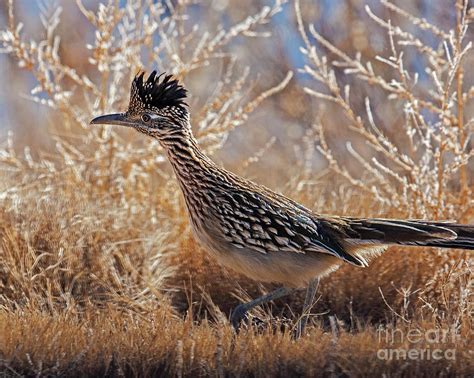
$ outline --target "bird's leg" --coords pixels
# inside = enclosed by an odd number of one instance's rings
[[[309,314],[314,303],[315,297],[319,284],[319,278],[315,278],[310,281],[308,288],[306,292],[305,300],[303,308],[303,312],[301,317],[297,324],[296,333],[296,338],[301,337],[303,333],[309,317]]]
[[[253,308],[257,306],[268,302],[285,296],[291,293],[294,289],[282,287],[277,289],[272,292],[255,299],[247,303],[244,303],[237,306],[232,313],[231,318],[231,322],[234,329],[237,330],[239,329],[241,320],[244,318],[246,313]]]

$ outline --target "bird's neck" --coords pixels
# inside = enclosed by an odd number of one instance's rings
[[[185,200],[192,225],[198,229],[206,222],[202,215],[205,214],[204,208],[209,207],[211,199],[209,194],[215,186],[215,179],[218,179],[218,175],[219,169],[212,160],[205,155],[200,149],[190,130],[175,132],[177,133],[160,139],[160,143],[165,149],[178,181]]]
[[[207,182],[206,178],[210,170],[216,167],[215,163],[201,151],[196,140],[190,130],[180,130],[161,139],[160,142],[165,149],[171,164],[182,189],[185,193],[190,190],[198,190],[203,183]]]

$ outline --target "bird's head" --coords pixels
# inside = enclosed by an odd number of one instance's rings
[[[186,90],[170,75],[158,75],[154,70],[144,82],[144,72],[139,73],[134,79],[132,83],[129,106],[127,112],[104,115],[95,118],[89,123],[94,124],[107,124],[120,125],[134,128],[139,131],[161,140],[166,137],[189,128],[189,113],[185,102],[186,96]]]

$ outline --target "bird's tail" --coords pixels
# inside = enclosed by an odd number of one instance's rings
[[[413,245],[437,247],[469,249],[474,249],[474,225],[466,225],[447,222],[434,222],[418,220],[399,220],[377,219],[348,219],[348,225],[352,233],[351,237],[358,240],[375,241],[385,244]]]
[[[344,226],[339,225],[338,231],[342,231],[343,235],[339,234],[338,237],[342,236],[344,249],[359,262],[352,262],[358,265],[365,266],[367,263],[365,258],[383,251],[387,245],[405,245],[463,249],[474,250],[474,225],[465,225],[447,221],[400,220],[382,219],[369,219],[343,218]]]

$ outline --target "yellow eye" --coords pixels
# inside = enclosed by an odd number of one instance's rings
[[[143,114],[141,117],[142,121],[146,123],[148,123],[151,119],[151,117],[147,114]]]

